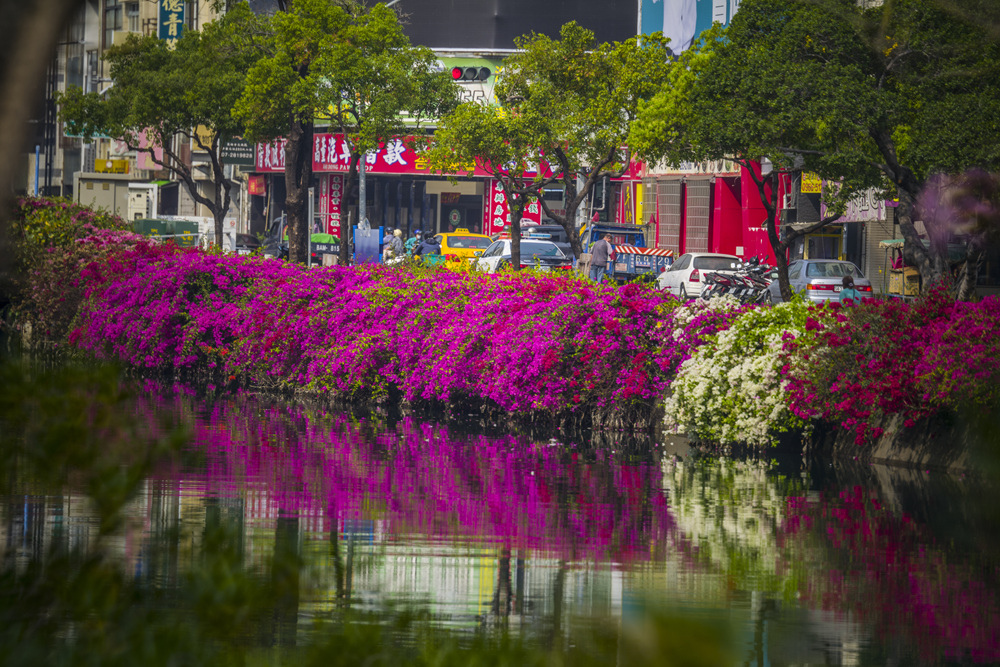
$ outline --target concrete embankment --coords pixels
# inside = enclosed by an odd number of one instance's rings
[[[886,419],[883,434],[875,441],[858,445],[851,431],[832,426],[819,426],[807,440],[805,454],[812,456],[829,457],[835,459],[890,464],[904,467],[979,473],[998,473],[997,455],[1000,451],[1000,420],[996,414],[984,412],[964,419],[951,416],[942,416],[920,421],[909,427],[904,426],[903,417],[896,415]]]

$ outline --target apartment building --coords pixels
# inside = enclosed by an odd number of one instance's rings
[[[14,185],[22,193],[80,198],[82,193],[76,191],[80,182],[88,183],[92,190],[96,181],[102,191],[122,190],[126,195],[98,200],[99,205],[114,209],[124,217],[135,218],[137,211],[129,209],[128,184],[147,184],[139,190],[143,217],[160,214],[209,215],[196,205],[186,191],[164,171],[160,171],[113,138],[96,138],[91,143],[67,134],[59,121],[55,101],[56,94],[76,85],[86,92],[102,92],[111,85],[108,66],[101,57],[112,46],[122,44],[130,34],[160,34],[163,25],[174,34],[183,29],[198,29],[215,16],[210,0],[84,0],[69,23],[48,70],[43,98],[36,103],[37,110],[31,123],[34,138],[24,158],[24,179]],[[198,154],[187,147],[180,150],[197,164]]]

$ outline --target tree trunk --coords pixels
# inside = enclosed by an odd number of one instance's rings
[[[306,264],[308,257],[311,225],[312,221],[308,219],[308,197],[312,174],[312,156],[313,126],[311,120],[304,121],[300,118],[295,118],[288,133],[285,148],[285,172],[287,225],[289,236],[289,260],[295,263]]]
[[[897,209],[897,220],[904,238],[904,254],[913,258],[922,279],[922,290],[925,294],[936,284],[950,277],[948,270],[947,253],[947,242],[937,243],[932,239],[930,249],[926,247],[916,231],[914,221],[915,195],[899,187],[899,203]]]
[[[981,267],[985,258],[985,248],[978,244],[970,243],[967,248],[967,256],[956,279],[955,290],[955,299],[961,301],[969,301],[975,299],[975,291]]]
[[[788,275],[788,263],[787,250],[791,242],[798,234],[790,235],[785,241],[781,241],[778,223],[777,201],[779,188],[779,173],[775,171],[767,176],[758,177],[755,171],[755,164],[741,164],[742,167],[749,172],[757,187],[759,197],[764,207],[766,214],[764,225],[771,248],[775,256],[775,265],[778,272],[779,288],[783,301],[789,301],[793,295]]]
[[[521,195],[516,195],[512,198],[508,198],[511,220],[510,224],[511,242],[511,259],[512,267],[515,271],[519,271],[521,267],[521,253],[520,249],[521,233],[520,227],[525,207],[525,196]]]
[[[521,267],[521,258],[520,247],[521,235],[520,224],[530,195],[525,191],[523,182],[515,182],[515,177],[496,173],[495,177],[499,180],[508,204],[508,211],[510,216],[511,252],[511,263],[513,270],[519,271]]]
[[[221,248],[224,231],[224,221],[229,209],[231,201],[231,182],[225,178],[225,167],[218,161],[218,136],[212,144],[213,155],[211,155],[214,185],[214,207],[210,207],[214,220],[215,236],[218,240]]]

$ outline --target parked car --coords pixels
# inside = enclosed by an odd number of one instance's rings
[[[235,240],[235,251],[239,254],[243,255],[248,254],[252,254],[260,249],[262,246],[261,242],[257,236],[251,234],[237,233]]]
[[[520,267],[525,268],[531,268],[538,267],[541,271],[564,270],[572,270],[572,258],[566,256],[554,242],[540,239],[521,239],[520,246]],[[511,255],[511,241],[508,237],[496,240],[485,250],[481,256],[474,260],[474,265],[477,269],[490,273],[495,273],[505,268],[512,266]]]
[[[522,224],[521,231],[522,235],[530,235],[536,238],[546,238],[557,245],[567,257],[573,257],[572,247],[565,229],[560,224],[532,224],[526,226]]]
[[[844,276],[851,276],[854,280],[856,289],[864,297],[873,295],[872,285],[857,266],[848,261],[825,259],[807,259],[790,262],[788,270],[790,284],[793,292],[803,294],[807,300],[819,303],[839,298]],[[778,280],[774,279],[768,287],[768,299],[770,303],[778,303],[782,301]]]
[[[442,255],[446,257],[451,256],[457,257],[461,260],[469,260],[482,254],[490,245],[493,240],[487,235],[471,232],[467,229],[459,228],[453,232],[437,234],[435,238],[440,243]]]
[[[659,288],[676,296],[683,300],[690,298],[697,298],[701,293],[704,283],[704,273],[711,272],[726,274],[734,274],[742,267],[742,260],[734,255],[715,253],[694,252],[683,254],[674,261],[670,268],[658,275],[657,282]]]

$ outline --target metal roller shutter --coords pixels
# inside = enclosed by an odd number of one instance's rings
[[[660,181],[657,185],[657,198],[660,224],[659,229],[659,237],[657,241],[657,247],[661,249],[669,249],[679,253],[680,243],[681,209],[682,193],[682,183],[678,180],[671,181]]]
[[[712,182],[706,181],[689,181],[686,186],[687,192],[686,241],[685,252],[709,252],[709,228],[711,209],[711,198]]]

